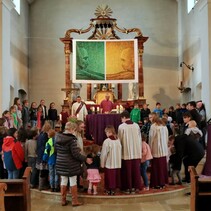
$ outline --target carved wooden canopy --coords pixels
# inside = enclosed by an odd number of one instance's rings
[[[117,25],[117,21],[115,18],[111,18],[112,12],[111,8],[108,7],[108,5],[102,5],[97,7],[95,14],[96,18],[90,19],[90,25],[85,29],[70,29],[65,32],[65,37],[60,39],[65,45],[64,49],[66,58],[65,64],[66,74],[66,87],[62,91],[66,91],[66,95],[72,91],[72,81],[70,78],[70,60],[67,59],[72,51],[72,33],[76,33],[80,35],[89,32],[94,29],[94,31],[91,36],[88,37],[89,40],[99,40],[116,39],[120,39],[120,37],[116,35],[116,31],[127,34],[131,33],[135,33],[136,35],[134,38],[138,40],[139,60],[139,81],[138,83],[139,97],[143,97],[144,95],[143,76],[142,57],[144,46],[143,48],[143,43],[147,41],[148,37],[144,37],[140,29],[138,28],[131,28],[127,29],[125,28],[121,28]],[[122,85],[118,83],[118,99],[122,99]],[[91,84],[88,84],[87,93],[87,100],[91,100]]]

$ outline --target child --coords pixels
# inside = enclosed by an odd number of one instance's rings
[[[97,193],[97,186],[100,181],[101,181],[101,177],[99,173],[100,164],[99,147],[99,146],[95,144],[93,145],[92,145],[90,149],[90,153],[87,156],[87,158],[92,158],[93,160],[92,164],[87,164],[87,179],[89,182],[88,190],[88,194],[92,194],[92,188],[93,190],[93,194],[96,195]]]
[[[141,119],[141,112],[139,106],[139,105],[140,104],[136,103],[135,102],[134,107],[131,112],[130,115],[131,122],[132,121],[136,123],[139,124]]]
[[[22,147],[19,141],[17,141],[17,135],[18,137],[17,129],[15,128],[10,128],[7,133],[8,135],[4,138],[2,148],[3,153],[3,157],[4,163],[8,172],[8,179],[18,179],[19,177],[19,171],[22,167],[22,163],[24,159],[24,152]]]
[[[67,123],[69,115],[68,110],[66,107],[62,107],[62,110],[60,114],[60,119],[62,126],[62,131],[64,131],[65,127],[66,122]]]
[[[16,128],[17,130],[18,126],[18,121],[17,117],[16,108],[15,106],[11,106],[10,109],[10,113],[12,118],[10,119],[12,119],[14,128]]]
[[[45,150],[43,156],[43,161],[44,161],[48,162],[48,166],[50,179],[51,192],[59,192],[59,183],[58,174],[57,176],[55,167],[56,161],[56,156],[54,148],[55,138],[55,131],[52,129],[51,128],[48,132],[48,141],[45,146]]]
[[[161,108],[161,103],[157,102],[156,104],[156,108],[152,111],[154,112],[161,118],[163,114],[163,110]]]
[[[23,127],[24,129],[28,129],[29,117],[29,112],[28,103],[29,105],[28,100],[24,100],[23,102],[22,113],[22,119]]]
[[[12,128],[14,127],[13,123],[14,123],[10,113],[8,110],[6,110],[2,113],[2,117],[5,121],[3,124],[3,126],[7,128],[7,129]]]
[[[171,174],[172,182],[171,181],[170,185],[175,185],[175,175],[177,175],[178,179],[178,180],[177,184],[180,185],[182,185],[182,180],[180,174],[181,167],[180,162],[177,161],[177,157],[175,147],[171,147],[170,149],[171,153],[169,160],[169,162],[171,170]]]
[[[37,116],[37,127],[39,131],[41,130],[42,126],[42,119],[43,111],[41,106],[38,107]]]
[[[38,129],[34,127],[30,130],[28,135],[28,139],[25,144],[25,159],[27,163],[28,161],[28,166],[32,168],[32,174],[30,180],[30,187],[33,188],[35,187],[37,179],[36,159],[37,157],[37,143],[36,139],[38,135]]]
[[[105,188],[107,192],[108,195],[113,195],[115,194],[114,190],[117,188],[120,188],[121,168],[121,153],[122,147],[120,141],[117,137],[115,130],[113,126],[106,126],[105,131],[107,138],[103,143],[102,149],[101,152],[101,168],[105,168],[104,173]]]
[[[149,117],[145,117],[144,119],[144,123],[142,127],[141,128],[141,133],[144,133],[146,136],[146,141],[148,144],[149,136],[149,132],[151,124],[150,120],[149,122]]]
[[[197,126],[196,122],[193,120],[192,120],[188,122],[188,127],[185,131],[186,136],[187,135],[191,135],[190,136],[194,137],[194,139],[199,141],[199,139],[203,136],[202,132]]]
[[[172,135],[169,136],[168,145],[168,155],[166,156],[167,162],[168,174],[170,177],[172,172],[170,171],[172,170],[170,166],[169,160],[171,155],[172,155],[172,151],[171,148],[174,147],[174,136]]]
[[[2,158],[3,158],[2,154],[3,154],[2,150],[3,140],[6,136],[7,134],[7,128],[3,126],[0,126],[0,179],[6,179],[7,177],[7,172],[5,168],[4,170],[4,164]]]
[[[49,104],[51,105],[50,106],[48,112],[48,120],[50,120],[50,122],[52,129],[55,129],[55,125],[57,120],[57,110],[55,108],[55,103],[53,102]]]
[[[32,102],[31,105],[30,109],[29,110],[30,120],[31,128],[35,127],[36,125],[37,127],[37,107],[36,102]]]
[[[147,173],[147,169],[150,163],[150,160],[153,158],[151,152],[149,145],[146,143],[147,137],[147,135],[146,134],[142,134],[142,156],[140,169],[141,175],[143,179],[145,187],[144,186],[144,190],[149,190],[149,186]]]

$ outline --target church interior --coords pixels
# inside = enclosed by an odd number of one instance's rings
[[[2,1],[2,30],[1,41],[2,45],[1,87],[0,108],[1,112],[9,108],[14,98],[18,96],[22,99],[26,98],[31,102],[38,102],[42,99],[45,99],[46,103],[55,102],[56,108],[61,110],[61,106],[66,96],[66,92],[60,90],[66,88],[65,75],[65,60],[64,45],[60,39],[65,37],[66,30],[73,29],[83,30],[89,28],[90,20],[96,18],[94,14],[96,9],[99,5],[108,5],[112,12],[111,18],[116,19],[117,26],[121,29],[128,29],[135,28],[139,29],[144,37],[148,37],[147,41],[143,43],[143,64],[141,64],[143,71],[143,82],[139,80],[139,84],[135,85],[135,94],[134,99],[144,99],[152,110],[155,106],[156,102],[160,102],[163,106],[168,107],[177,103],[185,103],[191,100],[202,100],[206,106],[210,104],[210,93],[206,90],[210,90],[210,57],[209,48],[210,44],[209,29],[209,1],[200,0],[188,14],[187,9],[187,5],[188,1],[160,0],[152,3],[151,1],[135,1],[130,4],[126,1],[122,1],[120,6],[118,0],[112,2],[108,1],[93,1],[87,6],[84,1],[72,2],[65,0],[60,3],[56,0],[43,2],[38,0],[21,1],[20,8],[20,15],[16,12],[14,4],[9,1]],[[80,86],[80,95],[84,101],[94,101],[94,97],[99,84],[93,84],[89,87],[90,84],[71,85],[76,87]],[[128,101],[128,83],[121,84],[112,84],[112,91],[117,100]],[[71,33],[72,39],[87,39],[93,34],[92,28],[88,33]],[[138,33],[122,33],[115,30],[117,36],[123,39],[133,39]],[[118,93],[119,89],[117,85],[122,86],[123,91]],[[77,11],[85,11],[79,17]],[[209,106],[207,106],[207,115],[210,113]]]
[[[1,0],[0,7],[0,30],[0,44],[1,48],[0,59],[0,110],[1,114],[11,106],[15,97],[19,97],[21,101],[28,99],[29,105],[33,102],[39,103],[42,98],[47,106],[53,101],[59,114],[65,106],[71,111],[71,107],[79,95],[85,103],[89,114],[96,114],[100,113],[99,107],[106,94],[109,94],[111,100],[115,106],[111,115],[119,113],[125,109],[131,109],[136,102],[141,106],[146,103],[152,111],[159,101],[164,109],[178,104],[201,100],[206,108],[207,120],[211,118],[211,35],[211,0],[205,0],[105,0],[77,0]],[[114,80],[103,81],[82,79],[77,81],[77,72],[76,62],[73,52],[73,41],[76,40],[125,40],[130,39],[137,40],[136,75],[134,80]],[[103,196],[94,196],[94,198],[81,194],[85,205],[77,208],[77,210],[122,210],[126,211],[130,209],[146,211],[182,210],[186,211],[190,210],[190,195],[185,194],[190,192],[190,186],[181,186],[161,191],[139,194],[143,196]],[[31,190],[31,210],[69,210],[71,206],[62,207],[58,202],[60,197],[60,193],[50,193],[45,191]],[[95,138],[99,136],[91,122],[87,127]],[[201,171],[205,161],[203,159],[196,171]],[[98,139],[98,144],[102,145],[105,134],[102,140]],[[162,195],[165,191],[170,193]],[[158,199],[156,193],[161,197]]]

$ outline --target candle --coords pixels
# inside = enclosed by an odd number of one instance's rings
[[[116,107],[117,111],[119,109],[119,105],[117,105]]]
[[[98,106],[97,109],[98,113],[100,110],[100,108]]]
[[[59,119],[61,122],[62,118],[62,114],[59,114]]]
[[[122,111],[124,110],[122,105],[120,105],[120,113],[124,112]]]
[[[95,107],[93,105],[92,110],[94,113],[95,111]]]

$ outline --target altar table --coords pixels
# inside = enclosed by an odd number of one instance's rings
[[[121,119],[120,114],[90,114],[86,116],[86,137],[87,137],[91,136],[96,144],[101,145],[102,145],[103,141],[107,138],[105,132],[105,130],[106,126],[111,125],[113,125],[117,133],[118,127],[121,123]]]

